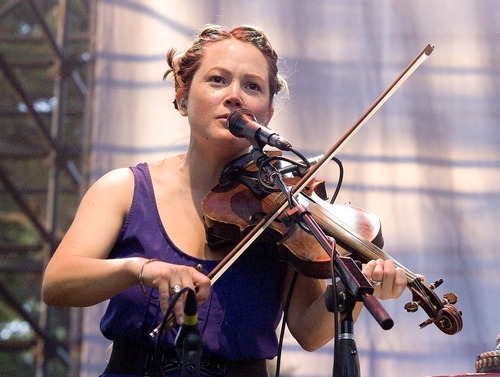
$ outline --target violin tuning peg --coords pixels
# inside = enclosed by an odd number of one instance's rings
[[[439,279],[437,280],[429,286],[432,290],[434,290],[442,284],[443,284],[444,280],[443,279]]]
[[[430,318],[420,324],[419,327],[421,329],[425,327],[434,322],[434,319]]]
[[[406,312],[412,313],[417,311],[419,307],[418,303],[413,301],[405,304],[404,308]]]
[[[455,304],[458,300],[458,298],[456,294],[452,293],[447,293],[442,297],[444,298],[443,303],[444,304]]]

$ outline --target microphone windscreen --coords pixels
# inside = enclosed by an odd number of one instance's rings
[[[248,116],[252,118],[252,120],[256,121],[254,115],[249,110],[245,109],[239,109],[232,112],[228,117],[226,123],[227,127],[234,136],[239,137],[244,137],[243,130],[243,125],[241,121],[244,117]]]

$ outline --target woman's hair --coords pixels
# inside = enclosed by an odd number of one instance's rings
[[[193,77],[200,65],[203,54],[203,47],[210,43],[232,38],[244,42],[250,43],[257,47],[263,54],[268,61],[269,69],[270,101],[272,103],[274,96],[284,90],[288,93],[288,87],[285,79],[278,74],[278,56],[264,32],[255,26],[243,25],[230,30],[223,29],[220,25],[209,24],[202,28],[189,49],[181,55],[176,55],[176,49],[170,49],[167,54],[167,63],[170,68],[164,73],[163,80],[172,72],[174,79],[175,91],[181,90],[188,94]],[[174,99],[174,106],[177,110],[177,103]]]

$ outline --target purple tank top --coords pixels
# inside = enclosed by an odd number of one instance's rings
[[[273,246],[255,244],[248,248],[228,270],[213,284],[209,298],[198,307],[199,325],[203,337],[204,347],[204,354],[214,354],[232,360],[258,359],[273,358],[277,352],[277,339],[275,331],[282,315],[281,292],[287,265],[280,261],[278,253]],[[155,258],[172,263],[201,267],[203,273],[207,274],[217,265],[217,261],[197,259],[186,254],[176,247],[168,236],[161,222],[155,200],[151,177],[147,164],[143,163],[131,168],[135,178],[135,185],[133,199],[130,211],[114,246],[108,258],[121,258],[137,256],[148,258]],[[163,320],[158,301],[148,300],[142,293],[138,284],[112,298],[101,321],[101,332],[110,340],[126,339],[144,346],[154,346],[156,340],[147,334]],[[162,339],[167,347],[174,347],[176,327]]]

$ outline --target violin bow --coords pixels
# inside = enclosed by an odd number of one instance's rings
[[[317,164],[313,165],[309,170],[297,183],[292,189],[292,194],[297,194],[301,192],[314,177],[317,172],[341,150],[354,135],[378,110],[394,93],[418,68],[430,55],[434,49],[434,46],[428,44],[415,58],[385,90],[365,111],[347,131],[326,153]],[[285,198],[274,210],[261,219],[251,230],[226,256],[208,275],[208,276],[214,284],[222,275],[264,231],[287,207],[288,202]]]

